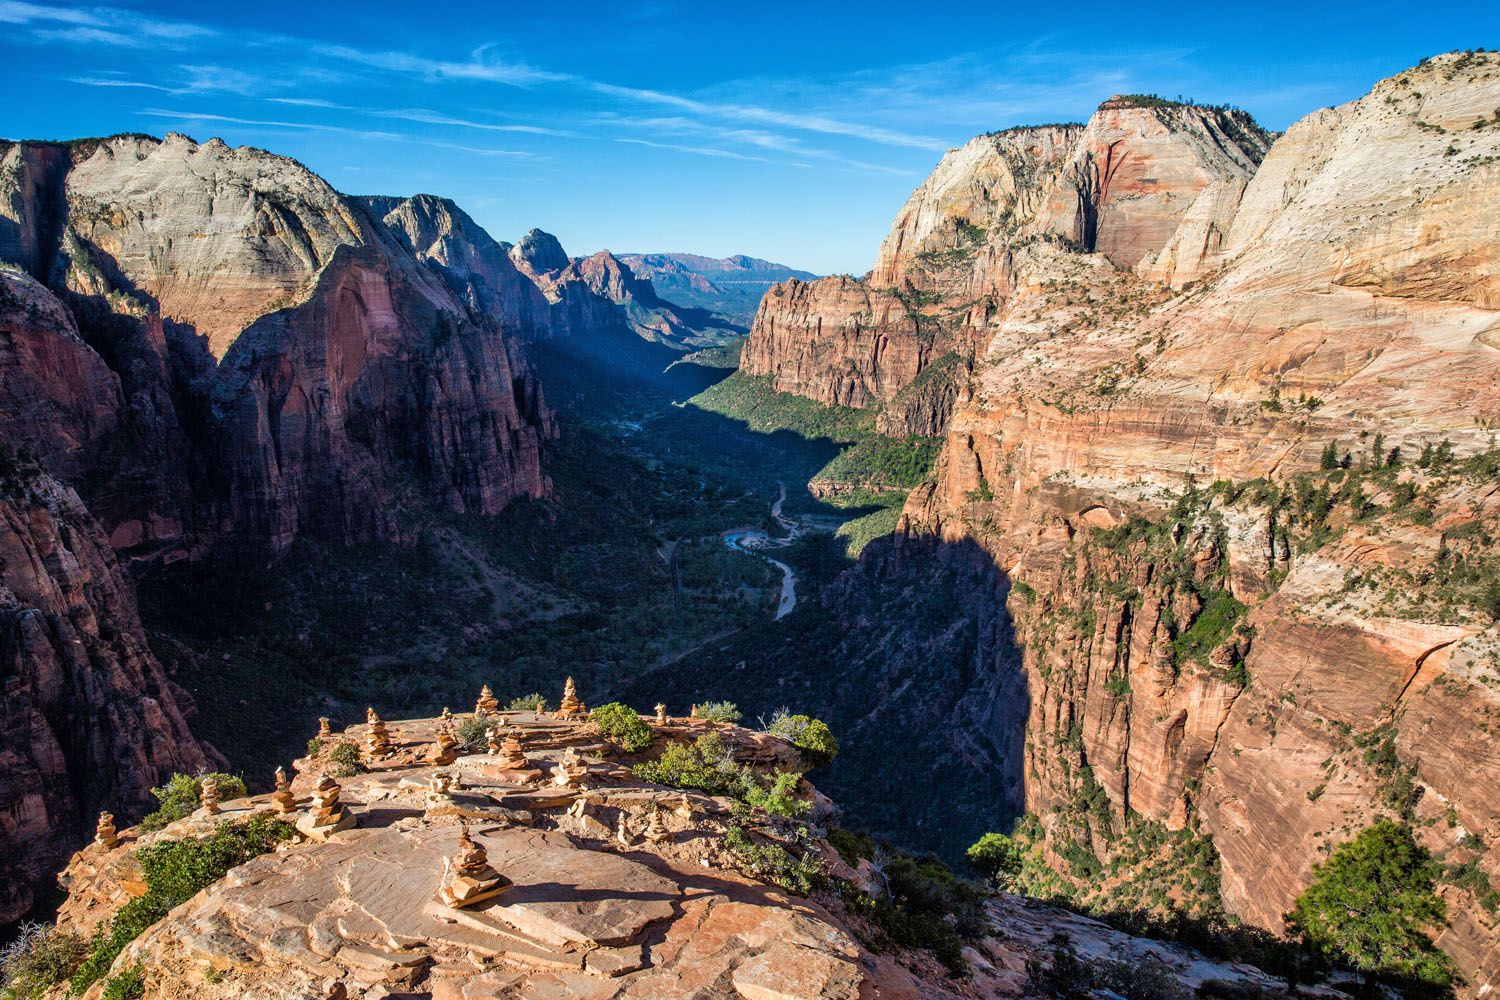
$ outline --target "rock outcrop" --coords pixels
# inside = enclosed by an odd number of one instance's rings
[[[747,1000],[845,1000],[1028,996],[1028,971],[1050,963],[1055,934],[1063,933],[1082,959],[1149,963],[1168,982],[1188,989],[1209,981],[1286,997],[1285,983],[1247,967],[1214,963],[1184,948],[1129,937],[1092,921],[1002,895],[989,901],[990,934],[975,936],[963,955],[973,975],[955,980],[924,952],[891,946],[875,954],[860,943],[867,926],[849,901],[864,889],[880,893],[878,876],[867,860],[852,868],[820,838],[791,846],[848,888],[798,898],[758,876],[744,842],[777,849],[775,820],[726,798],[643,783],[585,722],[563,722],[526,712],[491,716],[525,743],[533,764],[555,775],[566,764],[581,773],[574,785],[519,780],[484,753],[470,752],[439,769],[425,759],[441,720],[392,722],[392,753],[337,789],[353,825],[322,837],[291,843],[244,864],[164,917],[129,945],[114,964],[144,966],[149,995],[191,994],[196,997],[377,996],[411,993],[441,997],[738,997]],[[100,927],[140,885],[136,850],[156,843],[206,836],[220,824],[276,815],[274,798],[258,796],[221,803],[217,815],[200,811],[153,834],[127,829],[113,846],[93,844],[75,856],[63,877],[70,892],[58,915],[61,928],[87,934]],[[669,718],[653,723],[658,749],[712,731],[736,751],[736,759],[766,771],[791,763],[792,748],[773,737],[701,721]],[[453,876],[457,853],[503,887],[492,897],[460,908],[437,890]],[[313,787],[328,788],[326,752],[333,741],[361,742],[364,726],[330,737],[318,756],[298,761],[293,791],[302,810]],[[798,795],[826,804],[805,784]]]
[[[967,389],[967,364],[1010,315],[1023,278],[1015,257],[1038,245],[1060,245],[1100,255],[1123,268],[1161,250],[1193,207],[1244,185],[1269,147],[1268,136],[1243,112],[1176,104],[1140,97],[1116,97],[1103,105],[1087,124],[1018,128],[979,137],[949,153],[901,209],[867,279],[839,277],[776,286],[764,298],[741,361],[747,373],[772,375],[776,388],[829,403],[863,407],[886,406],[929,367],[942,361],[943,376],[926,389],[930,402],[912,416],[898,402],[880,421],[890,434],[928,433]]]
[[[1492,557],[1480,529],[1496,516],[1493,461],[1463,458],[1492,451],[1500,375],[1495,259],[1500,250],[1500,56],[1457,52],[1382,81],[1366,98],[1309,116],[1278,139],[1255,170],[1264,143],[1241,117],[1202,110],[1105,106],[1086,129],[1042,129],[1028,139],[1043,194],[1014,193],[1003,165],[1019,138],[986,137],[957,154],[908,204],[869,282],[829,279],[767,296],[746,365],[776,376],[784,388],[847,404],[891,392],[873,364],[913,338],[861,313],[874,285],[900,280],[924,290],[923,254],[946,241],[965,274],[1004,275],[983,289],[1003,293],[974,335],[974,371],[948,419],[934,483],[911,494],[897,538],[870,546],[831,604],[846,628],[840,643],[898,649],[903,605],[858,599],[858,575],[882,577],[888,590],[944,571],[943,553],[982,551],[1009,583],[1003,627],[958,602],[954,627],[975,640],[938,680],[929,657],[888,658],[882,689],[959,685],[956,746],[983,748],[977,785],[1011,774],[1009,810],[1037,813],[1060,872],[1080,850],[1109,859],[1127,823],[1144,820],[1209,836],[1219,856],[1222,902],[1231,914],[1274,931],[1328,849],[1384,813],[1407,816],[1450,870],[1471,871],[1469,887],[1446,885],[1450,922],[1438,939],[1476,991],[1500,976],[1500,938],[1484,887],[1500,885],[1500,761],[1491,736],[1500,707],[1491,651],[1500,638],[1479,584]],[[1159,175],[1172,197],[1133,199],[1078,229],[1083,164],[1137,186]],[[985,262],[990,237],[962,243],[975,205],[1005,205],[1036,237],[1007,245],[1001,267]],[[1140,127],[1083,155],[1074,145],[1153,117],[1173,153],[1164,169],[1110,157],[1155,133]],[[1023,731],[1013,730],[1017,698],[1027,708]]]

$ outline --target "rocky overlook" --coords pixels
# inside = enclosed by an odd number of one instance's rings
[[[223,800],[204,791],[202,807],[156,831],[103,829],[97,842],[75,855],[62,877],[69,894],[58,915],[62,932],[92,933],[147,891],[141,858],[165,845],[210,838],[226,827],[294,820],[280,846],[229,871],[127,944],[107,972],[142,967],[151,996],[242,997],[680,997],[712,995],[760,1000],[1027,996],[1028,960],[1047,961],[1053,935],[1065,927],[1083,958],[1111,962],[1131,954],[1188,989],[1209,981],[1284,996],[1284,984],[1253,969],[1216,964],[1182,948],[1133,939],[1085,919],[999,895],[987,903],[989,930],[965,949],[972,976],[953,980],[922,952],[868,948],[872,927],[855,904],[861,892],[880,893],[878,872],[862,859],[853,868],[821,836],[800,846],[777,817],[726,797],[643,781],[628,765],[707,738],[727,746],[739,765],[772,774],[797,762],[797,751],[779,738],[693,717],[645,716],[654,749],[626,754],[590,722],[530,711],[488,712],[488,747],[456,744],[454,731],[479,719],[477,715],[387,722],[374,715],[363,725],[321,734],[291,780],[270,795]],[[783,889],[753,859],[793,848],[848,888],[800,896]],[[815,822],[833,807],[804,781],[797,793]],[[344,746],[361,748],[357,767],[340,757]]]

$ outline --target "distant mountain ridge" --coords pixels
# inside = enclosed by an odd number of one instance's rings
[[[773,285],[794,278],[806,281],[818,277],[813,273],[787,265],[745,255],[716,258],[696,254],[673,252],[650,253],[636,252],[616,255],[639,277],[649,279],[662,296],[682,305],[701,308],[716,312],[737,325],[749,328],[763,295]]]

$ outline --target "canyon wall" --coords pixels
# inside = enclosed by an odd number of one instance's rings
[[[1215,193],[1244,184],[1264,155],[1270,139],[1244,112],[1119,96],[1103,105],[1087,124],[1017,128],[982,136],[947,154],[900,210],[867,278],[834,277],[773,287],[762,302],[741,362],[747,373],[770,375],[776,388],[833,404],[883,408],[881,428],[893,434],[939,434],[955,401],[966,393],[974,356],[1013,312],[1019,279],[1014,255],[1042,242],[1098,253],[1118,266],[1128,268],[1165,245],[1194,205]],[[915,407],[900,395],[934,365]]]
[[[116,562],[107,538],[72,490],[34,467],[0,455],[0,539],[0,723],[6,734],[0,768],[0,924],[16,920],[29,910],[104,807],[139,816],[153,800],[148,791],[177,771],[194,773],[215,760],[211,749],[199,745],[187,728],[192,705],[167,679],[149,649],[138,619],[131,583]]]
[[[1500,424],[1500,314],[1495,296],[1500,238],[1500,56],[1456,52],[1383,81],[1364,99],[1308,116],[1265,150],[1262,133],[1229,112],[1106,104],[1085,130],[1042,130],[1028,138],[1029,168],[1000,167],[1017,138],[983,137],[949,157],[903,212],[870,279],[785,285],[762,306],[746,365],[816,399],[869,404],[891,393],[875,360],[919,349],[912,331],[857,318],[880,284],[932,289],[919,266],[929,246],[963,250],[966,295],[986,287],[1003,293],[973,334],[972,372],[947,421],[935,481],[910,495],[897,537],[870,546],[831,604],[846,628],[840,643],[891,646],[891,636],[928,629],[902,601],[860,600],[858,578],[903,552],[904,579],[948,578],[943,552],[979,547],[1004,575],[1009,628],[994,628],[943,670],[910,658],[883,685],[960,687],[968,737],[1002,773],[1022,775],[995,812],[1032,812],[1066,891],[1087,895],[1096,879],[1078,851],[1110,860],[1141,820],[1211,840],[1218,856],[1218,894],[1229,914],[1274,931],[1326,852],[1382,814],[1406,818],[1454,876],[1443,888],[1450,920],[1438,939],[1475,991],[1500,975],[1500,935],[1490,894],[1500,883],[1500,677],[1495,610],[1484,594],[1496,569],[1494,428]],[[988,204],[1031,205],[1002,257],[961,228]],[[1012,176],[1069,178],[1037,196],[1007,195]],[[1150,191],[1149,178],[1170,190],[1110,209],[1108,190]],[[1149,131],[1124,125],[1153,117],[1172,137],[1135,147]],[[1105,131],[1131,134],[1080,154],[1069,145]],[[1106,192],[1097,218],[1082,210],[1093,177]],[[1013,758],[1015,712],[1025,705],[1024,749]],[[928,569],[912,568],[924,546]]]

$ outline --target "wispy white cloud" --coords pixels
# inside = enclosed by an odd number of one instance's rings
[[[568,74],[552,73],[521,63],[484,59],[481,52],[468,61],[441,60],[393,50],[367,50],[345,45],[314,43],[311,47],[312,54],[386,71],[415,75],[430,79],[473,80],[522,86],[542,83],[566,81],[571,78]]]
[[[305,107],[329,110],[357,110],[325,99],[307,98],[281,97],[265,98],[270,103],[274,103],[291,106]]]
[[[0,0],[0,24],[14,25],[24,30],[10,37],[25,41],[120,47],[170,46],[203,39],[216,34],[215,29],[184,20],[148,17],[127,9],[104,6],[57,6],[10,0]]]
[[[673,151],[715,158],[768,163],[775,162],[765,157],[745,154],[713,147],[705,147],[659,142],[636,138],[617,138],[616,141],[620,143]]]
[[[552,128],[532,125],[487,123],[456,117],[425,109],[354,109],[373,116],[428,124],[459,127],[487,131],[567,137],[574,133]]]
[[[173,88],[143,81],[111,78],[88,77],[68,77],[70,83],[94,87],[132,89],[143,89],[175,94],[182,92]]]
[[[363,138],[394,141],[450,150],[488,157],[523,159],[535,158],[537,154],[527,151],[473,146],[389,132],[362,130],[329,124],[268,119],[257,119],[192,111],[174,111],[166,109],[149,109],[139,112],[143,116],[187,123],[230,124],[250,127],[324,132],[353,135]]]
[[[539,158],[536,153],[529,151],[499,149],[466,145],[437,140],[423,139],[411,139],[407,137],[409,141],[434,148],[447,149],[487,157],[515,159],[535,159]]]
[[[406,137],[395,133],[378,131],[370,131],[329,124],[278,120],[255,119],[202,112],[154,108],[140,111],[140,116],[185,122],[217,123],[269,128],[349,134],[367,138],[390,139],[398,140]]]
[[[801,130],[860,139],[879,144],[941,151],[949,145],[937,138],[838,119],[819,114],[810,115],[785,112],[762,106],[704,101],[658,90],[619,86],[601,82],[592,82],[587,85],[597,93],[623,99],[672,107],[706,116],[775,125]]]

